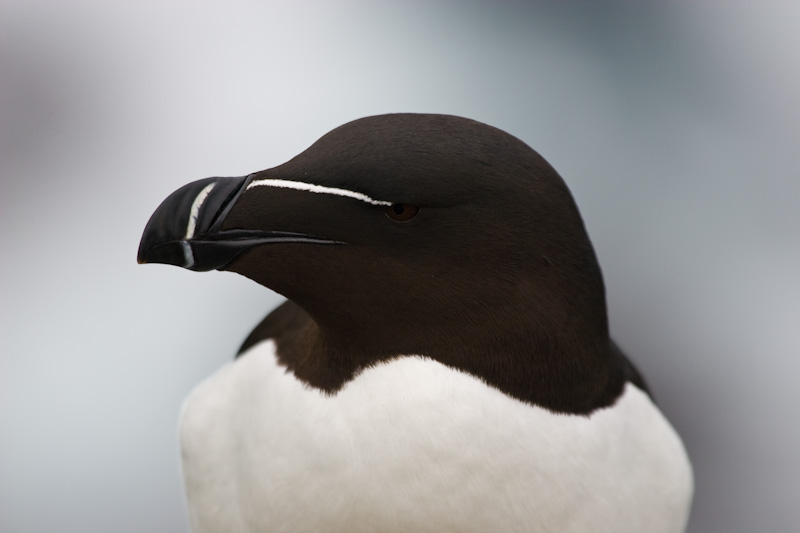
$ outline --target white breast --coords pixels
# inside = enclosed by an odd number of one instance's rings
[[[685,526],[692,492],[692,472],[680,439],[646,394],[630,384],[615,405],[586,417],[557,414],[516,401],[469,375],[424,358],[406,357],[366,370],[334,397],[306,387],[276,362],[273,342],[263,342],[198,386],[184,405],[181,432],[184,473],[192,525],[197,532],[257,532],[488,531],[597,532],[681,532]]]

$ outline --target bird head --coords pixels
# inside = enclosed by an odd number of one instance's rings
[[[138,254],[139,263],[165,263],[199,271],[215,269],[236,272],[287,297],[310,315],[329,346],[383,356],[414,353],[449,360],[469,346],[478,353],[537,349],[554,351],[590,349],[609,341],[602,276],[574,200],[560,176],[537,152],[504,131],[468,119],[446,115],[393,114],[363,118],[336,128],[287,163],[243,177],[209,178],[188,184],[165,199],[146,226]]]

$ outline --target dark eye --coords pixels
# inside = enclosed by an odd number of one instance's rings
[[[391,219],[398,222],[404,222],[409,221],[417,215],[420,209],[419,207],[408,204],[395,203],[386,207],[385,211],[387,216]]]

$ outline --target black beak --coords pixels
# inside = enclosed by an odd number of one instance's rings
[[[233,230],[221,230],[225,219],[239,197],[246,189],[251,180],[250,176],[231,178],[209,178],[193,182],[179,189],[166,198],[156,210],[146,225],[140,244],[137,258],[139,263],[160,263],[178,266],[196,271],[205,271],[223,268],[244,251],[256,245],[279,242],[340,244],[339,242],[297,233],[243,229]]]

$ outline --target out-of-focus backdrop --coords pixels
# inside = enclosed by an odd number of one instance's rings
[[[0,5],[0,457],[0,531],[6,533],[187,531],[175,434],[180,404],[192,387],[231,359],[246,334],[281,298],[243,278],[227,273],[198,274],[162,265],[136,266],[139,233],[162,198],[188,181],[214,175],[240,175],[282,163],[335,126],[365,115],[402,111],[452,113],[484,121],[516,135],[543,154],[560,172],[574,192],[604,269],[613,334],[647,376],[661,406],[684,439],[695,468],[696,496],[689,532],[800,532],[797,479],[800,475],[800,163],[800,5],[796,2],[450,2],[444,1],[184,2],[1,0]]]

